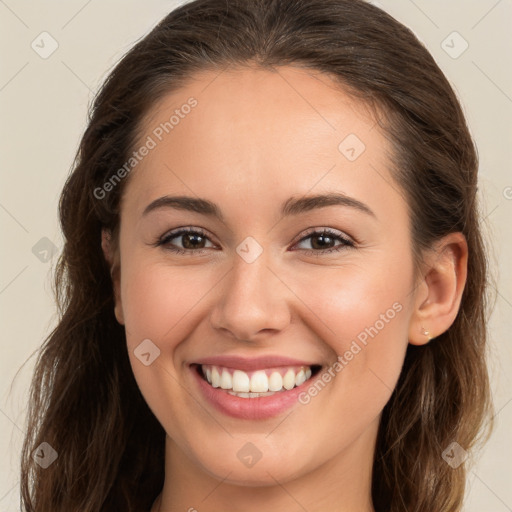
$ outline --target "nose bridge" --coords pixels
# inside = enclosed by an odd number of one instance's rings
[[[259,252],[249,239],[247,245],[241,242],[233,261],[233,267],[226,277],[220,296],[214,306],[214,310],[211,317],[214,327],[230,331],[235,337],[245,340],[250,340],[262,330],[281,330],[286,326],[290,319],[289,307],[285,292],[286,288],[271,269],[271,263],[268,251]]]

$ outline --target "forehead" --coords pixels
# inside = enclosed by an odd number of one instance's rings
[[[279,148],[281,154],[293,145],[294,139],[299,146],[304,136],[308,136],[317,149],[323,138],[326,146],[334,144],[333,150],[338,150],[338,143],[344,135],[350,133],[369,140],[367,132],[372,131],[376,124],[372,114],[365,103],[352,97],[328,76],[318,71],[288,66],[269,69],[246,66],[218,71],[206,71],[196,74],[181,88],[168,94],[155,104],[143,121],[144,133],[156,132],[156,137],[161,144],[191,132],[201,134],[204,143],[214,140],[223,146],[236,146],[243,141],[245,153],[253,149],[263,155],[263,148],[257,146],[262,139],[272,143],[271,149]],[[186,106],[192,97],[197,104],[192,110]],[[159,125],[170,121],[172,126],[162,126],[164,133],[158,130]]]
[[[150,141],[151,148],[132,174],[128,192],[136,202],[139,209],[164,191],[204,197],[214,193],[218,201],[233,201],[236,194],[240,205],[254,206],[262,196],[275,200],[276,207],[292,195],[340,190],[347,194],[362,197],[369,202],[378,202],[383,210],[397,200],[396,185],[392,187],[390,146],[366,105],[348,94],[326,75],[319,72],[293,67],[280,67],[273,70],[246,67],[227,70],[203,72],[194,76],[187,84],[163,97],[146,116],[137,147]]]

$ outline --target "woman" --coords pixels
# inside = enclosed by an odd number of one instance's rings
[[[61,195],[60,214],[65,243],[56,278],[61,320],[43,347],[34,377],[22,469],[22,497],[25,510],[80,511],[276,510],[389,511],[459,511],[463,501],[468,453],[484,430],[491,406],[485,357],[487,264],[477,215],[477,154],[458,101],[432,57],[409,30],[378,8],[358,0],[196,0],[173,11],[120,61],[99,92],[71,174]],[[36,453],[52,453],[50,464],[38,464]]]

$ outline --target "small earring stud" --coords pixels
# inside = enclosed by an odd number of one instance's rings
[[[432,339],[432,335],[431,337],[430,332],[422,327],[422,334],[428,337],[429,341]]]

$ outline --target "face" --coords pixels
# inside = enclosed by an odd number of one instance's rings
[[[168,434],[174,453],[200,472],[246,486],[282,482],[308,474],[337,459],[371,457],[368,447],[375,438],[380,415],[398,379],[407,346],[413,299],[413,265],[407,206],[390,174],[392,159],[389,144],[366,107],[349,96],[322,74],[283,66],[274,72],[251,68],[196,75],[189,84],[163,98],[148,115],[137,148],[140,157],[123,191],[120,236],[120,276],[116,314],[126,329],[128,349],[133,372],[146,401]]]

